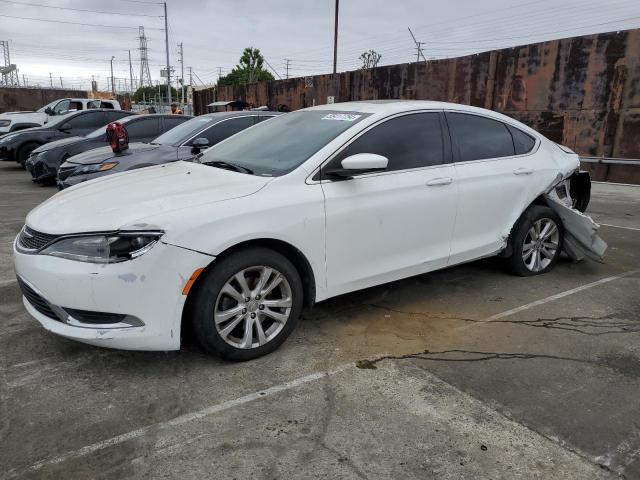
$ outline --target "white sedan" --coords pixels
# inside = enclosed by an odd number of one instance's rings
[[[213,147],[194,162],[179,161],[90,181],[57,194],[30,212],[14,246],[16,272],[27,311],[48,330],[65,337],[100,346],[141,350],[179,350],[182,330],[189,325],[204,348],[227,359],[246,360],[271,352],[284,342],[298,322],[302,308],[334,296],[500,253],[516,275],[537,275],[552,270],[562,249],[577,260],[584,254],[601,258],[606,246],[595,233],[598,226],[574,207],[588,202],[589,180],[578,173],[578,156],[507,116],[474,107],[426,101],[372,101],[324,105],[283,115],[250,128]]]

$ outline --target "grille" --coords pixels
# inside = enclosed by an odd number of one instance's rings
[[[59,235],[52,235],[38,232],[25,225],[19,236],[18,243],[20,247],[29,250],[39,250],[59,237]]]
[[[60,321],[58,317],[54,312],[49,305],[46,300],[37,293],[23,281],[18,277],[18,282],[21,289],[22,293],[29,303],[40,313],[52,319]]]

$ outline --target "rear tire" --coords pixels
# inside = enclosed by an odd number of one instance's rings
[[[227,360],[244,361],[263,356],[277,349],[291,333],[299,321],[303,303],[303,289],[301,279],[294,265],[285,256],[266,248],[252,248],[235,252],[217,262],[198,286],[191,307],[191,319],[197,340],[204,349]]]
[[[519,218],[510,235],[512,254],[508,259],[509,269],[517,276],[531,276],[545,273],[553,269],[558,260],[563,243],[564,233],[564,228],[560,218],[550,207],[539,205],[531,205]]]
[[[18,149],[16,156],[16,161],[23,167],[21,168],[26,168],[26,162],[30,155],[32,151],[39,147],[41,144],[37,142],[27,142]]]

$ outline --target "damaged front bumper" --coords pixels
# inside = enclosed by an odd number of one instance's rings
[[[554,182],[544,195],[546,201],[549,207],[553,209],[561,219],[565,230],[563,248],[569,257],[576,261],[582,260],[585,256],[602,263],[608,245],[598,236],[597,232],[600,226],[590,217],[584,213],[589,202],[590,192],[590,180],[588,172],[576,172],[569,177]]]

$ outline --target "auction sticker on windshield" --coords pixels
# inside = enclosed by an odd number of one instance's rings
[[[330,113],[321,118],[323,120],[329,120],[346,121],[351,122],[356,120],[362,116],[362,115],[353,114],[335,113]]]

